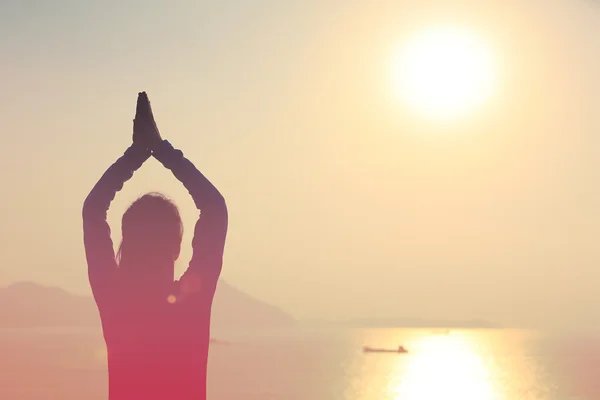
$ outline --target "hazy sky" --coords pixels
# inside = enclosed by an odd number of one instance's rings
[[[2,137],[0,164],[3,219],[0,230],[0,284],[27,279],[89,294],[81,231],[81,202],[103,172],[129,146],[137,91],[148,90],[162,135],[178,147],[222,190],[230,209],[230,225],[223,276],[228,282],[301,318],[332,318],[414,316],[446,319],[480,317],[511,325],[600,322],[600,249],[597,245],[600,232],[600,3],[591,0],[517,1],[265,1],[107,1],[103,2],[6,0],[0,3],[0,130]],[[411,33],[443,23],[470,28],[488,42],[499,61],[500,83],[496,96],[472,117],[444,125],[427,121],[407,109],[392,93],[390,67],[395,51]],[[131,201],[148,190],[160,190],[176,200],[185,218],[186,234],[178,273],[185,269],[196,211],[186,191],[172,175],[151,159],[118,196],[109,215],[115,241],[120,237],[120,215]]]

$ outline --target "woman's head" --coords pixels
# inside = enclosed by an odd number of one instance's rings
[[[159,193],[147,193],[131,204],[122,217],[122,241],[118,252],[117,259],[120,267],[141,272],[148,272],[152,269],[173,268],[175,262],[179,256],[183,232],[183,225],[177,206],[170,200]]]

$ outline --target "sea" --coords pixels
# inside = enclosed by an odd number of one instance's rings
[[[356,329],[333,327],[303,326],[295,329],[222,332],[213,332],[218,341],[212,344],[209,359],[208,398],[212,400],[414,400],[600,400],[600,349],[594,335],[569,336],[526,330],[489,329]],[[49,329],[0,329],[0,400],[72,400],[77,399],[96,400],[107,399],[107,372],[105,347],[100,329],[53,328]],[[409,353],[365,353],[363,346],[386,349],[394,349],[402,345]]]

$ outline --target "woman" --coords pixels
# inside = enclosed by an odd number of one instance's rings
[[[139,93],[134,125],[133,143],[125,152],[104,174],[86,198],[83,209],[84,240],[90,283],[100,313],[108,355],[109,400],[134,399],[205,399],[207,362],[210,334],[210,316],[213,297],[221,270],[228,220],[227,207],[221,194],[179,150],[174,149],[168,141],[162,139],[156,125],[146,93]],[[174,265],[179,255],[183,230],[182,223],[177,207],[162,195],[149,193],[136,200],[123,215],[122,222],[123,239],[116,257],[114,251],[106,216],[111,202],[123,185],[144,162],[153,156],[179,179],[190,193],[201,215],[195,226],[193,242],[193,255],[188,268],[179,281],[174,281]]]

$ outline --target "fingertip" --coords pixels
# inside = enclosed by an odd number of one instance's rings
[[[146,92],[144,91],[143,91],[138,93],[138,97],[136,107],[136,117],[144,115],[151,113],[150,108],[150,103]]]

